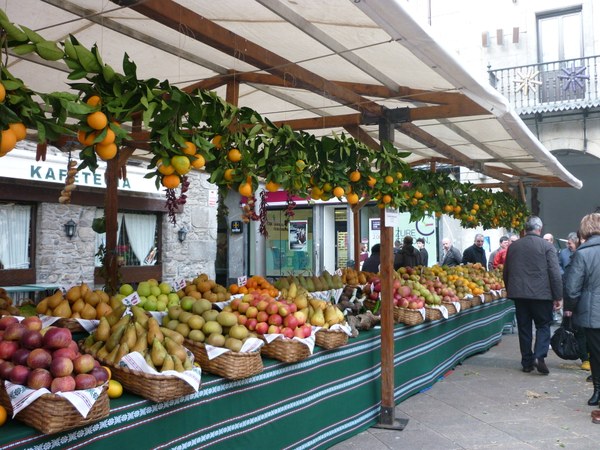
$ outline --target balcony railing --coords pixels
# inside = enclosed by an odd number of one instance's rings
[[[494,70],[489,70],[490,83],[509,100],[519,114],[569,109],[574,109],[598,106],[600,104],[599,69],[600,56],[589,57],[528,65]]]

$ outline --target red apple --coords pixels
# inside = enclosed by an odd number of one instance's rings
[[[76,390],[76,384],[75,379],[71,376],[64,376],[62,377],[58,377],[54,378],[51,384],[51,388],[50,389],[52,393],[61,392],[68,392]]]
[[[230,305],[233,311],[237,311],[240,303],[241,303],[241,299],[239,298],[234,298],[230,303]]]
[[[8,325],[4,331],[3,340],[8,341],[19,341],[27,329],[19,322]]]
[[[27,386],[31,389],[37,390],[43,388],[49,389],[51,385],[53,378],[49,371],[45,369],[41,368],[36,368],[29,373],[27,380]]]
[[[278,312],[279,306],[277,302],[270,302],[265,310],[269,315],[277,314]]]
[[[10,374],[10,381],[15,384],[26,385],[28,376],[29,376],[30,370],[29,368],[23,365],[15,365],[12,370]]]
[[[72,341],[72,335],[70,330],[66,328],[50,327],[44,335],[43,344],[44,347],[50,349],[56,349],[61,348],[68,347]]]
[[[8,326],[12,324],[19,323],[19,321],[16,317],[12,316],[2,316],[4,317],[0,317],[0,330],[5,330]]]
[[[247,310],[245,314],[248,318],[256,318],[258,314],[258,309],[254,306],[250,306]]]
[[[298,310],[297,305],[295,303],[291,302],[288,306],[289,313],[293,314],[294,313]]]
[[[305,324],[301,326],[301,327],[304,332],[304,337],[307,338],[312,335],[312,326],[308,324]]]
[[[20,340],[20,345],[25,348],[32,349],[39,348],[42,346],[43,338],[41,332],[37,330],[27,329],[24,333]]]
[[[302,328],[300,327],[298,327],[294,329],[294,336],[303,339],[304,337],[304,332]],[[292,316],[287,316],[290,317]]]
[[[13,354],[19,347],[19,343],[15,341],[11,340],[4,340],[0,342],[0,359],[7,361],[11,359]]]
[[[21,323],[29,330],[39,331],[41,330],[43,325],[41,320],[39,317],[35,316],[31,316],[23,319]]]
[[[0,363],[0,379],[10,380],[10,376],[13,369],[15,365],[12,362],[8,361],[3,361],[1,362]]]
[[[285,327],[281,329],[281,334],[283,334],[285,338],[290,338],[294,337],[294,332],[291,328],[287,327]]]
[[[107,370],[103,367],[96,367],[89,373],[92,375],[96,378],[97,382],[97,386],[101,385],[107,381],[108,381],[109,376]]]
[[[89,389],[97,387],[97,381],[94,375],[86,373],[80,373],[75,376],[75,389],[78,390]]]
[[[275,313],[276,314],[271,314],[268,319],[268,324],[271,325],[279,326],[283,323],[283,319],[279,314]]]
[[[246,327],[251,331],[254,331],[258,322],[257,322],[256,318],[249,318],[246,323]]]
[[[248,317],[242,314],[241,313],[238,317],[238,324],[242,325],[246,325],[247,321],[248,321]]]
[[[27,366],[27,360],[30,353],[30,350],[25,348],[18,348],[13,354],[11,358],[11,361],[16,365],[22,365]]]
[[[259,322],[258,324],[257,322],[255,329],[256,333],[262,335],[267,333],[269,325],[265,322]]]
[[[262,310],[260,311],[259,311],[256,318],[259,323],[261,322],[265,322],[266,323],[269,317],[269,315],[266,311]]]
[[[39,368],[45,368],[43,369],[49,368],[50,364],[52,360],[52,356],[48,350],[42,348],[38,348],[32,350],[29,355],[27,360],[27,364],[30,368],[34,369]]]
[[[70,359],[70,360],[74,360],[78,357],[78,352],[75,352],[72,348],[66,347],[65,348],[61,348],[53,351],[52,354],[53,359],[59,357],[66,357]]]
[[[60,357],[53,358],[50,367],[50,371],[53,376],[57,378],[66,377],[73,373],[73,363],[70,358],[66,357],[58,356]]]
[[[92,371],[95,365],[94,362],[95,360],[93,356],[89,354],[81,354],[73,360],[73,365],[74,371],[78,374],[86,374]]]
[[[294,315],[289,315],[285,317],[283,321],[285,327],[288,327],[292,329],[293,331],[298,325],[298,321]]]

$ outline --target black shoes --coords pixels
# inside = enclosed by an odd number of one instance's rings
[[[529,373],[533,371],[534,367],[532,366],[524,366],[523,368],[522,366],[522,371],[526,373]]]
[[[549,374],[549,370],[545,363],[544,359],[542,358],[538,358],[534,363],[534,365],[539,373],[545,375]]]

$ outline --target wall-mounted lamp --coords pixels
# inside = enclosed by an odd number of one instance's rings
[[[75,235],[75,232],[77,225],[71,218],[66,224],[64,224],[65,235],[70,239]]]
[[[177,233],[179,242],[182,243],[186,238],[186,237],[188,230],[184,227],[183,227],[179,229]]]

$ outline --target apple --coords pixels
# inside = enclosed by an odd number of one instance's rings
[[[0,342],[0,360],[9,361],[14,353],[19,347],[19,343],[15,341],[4,340]]]
[[[257,322],[256,318],[249,318],[246,323],[246,326],[250,331],[254,331],[258,322]]]
[[[269,325],[272,325],[279,326],[283,323],[283,319],[279,314],[275,313],[276,314],[272,314],[269,316],[267,321]]]
[[[297,305],[294,303],[292,302],[288,304],[288,309],[291,314],[295,313],[298,309]]]
[[[238,310],[240,313],[241,314],[246,314],[250,306],[250,303],[242,301],[243,302],[240,302],[238,306]]]
[[[285,338],[290,338],[294,337],[294,330],[288,327],[283,327],[281,330],[281,334],[283,334]]]
[[[288,315],[284,318],[283,322],[285,327],[289,327],[293,330],[298,327],[298,321],[294,315]]]
[[[39,331],[41,330],[43,325],[41,320],[39,317],[35,316],[30,316],[25,318],[20,322],[29,330],[35,331]]]
[[[302,328],[300,327],[298,327],[294,329],[294,336],[299,338],[304,339],[304,332]],[[287,316],[290,317],[294,317],[292,316]]]
[[[237,311],[238,309],[239,304],[241,303],[241,299],[239,298],[234,298],[230,303],[229,305],[233,311]]]
[[[288,305],[285,304],[280,302],[279,305],[278,312],[280,316],[285,317],[289,314],[289,310]]]
[[[73,364],[72,360],[67,357],[58,356],[60,357],[53,358],[50,366],[50,370],[51,374],[55,377],[66,377],[72,374],[73,370]]]
[[[281,327],[276,325],[269,325],[267,333],[270,334],[280,334],[281,332]]]
[[[312,335],[312,326],[308,324],[305,324],[300,327],[304,332],[304,337],[307,338]]]
[[[258,310],[256,306],[250,306],[247,310],[245,314],[247,317],[252,318],[256,318],[258,314]]]
[[[248,317],[242,314],[239,314],[238,317],[238,324],[242,325],[246,325],[248,320],[249,320]]]
[[[258,324],[257,322],[255,329],[256,333],[262,335],[267,333],[269,325],[265,322],[259,322]]]
[[[0,330],[4,330],[10,325],[16,323],[20,322],[19,321],[16,317],[12,316],[5,316],[0,318]]]
[[[307,319],[307,318],[306,314],[302,311],[297,311],[293,313],[294,317],[296,318],[298,322],[298,326],[301,326],[305,324]]]
[[[259,311],[256,317],[256,318],[259,323],[264,322],[266,323],[269,317],[268,313],[266,311],[262,310],[260,311]]]
[[[258,310],[259,311],[265,311],[267,307],[269,304],[270,303],[265,300],[259,300],[256,306],[256,307]]]
[[[270,302],[267,306],[265,310],[269,315],[278,314],[279,307],[278,303],[274,301],[275,302]]]

